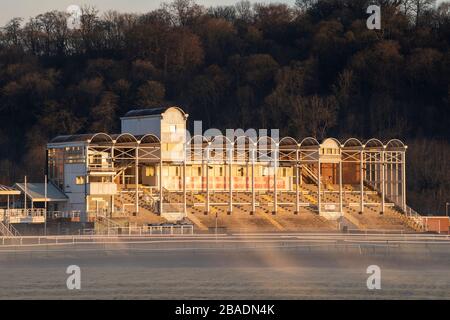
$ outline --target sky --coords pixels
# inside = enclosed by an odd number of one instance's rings
[[[14,17],[20,17],[26,20],[39,14],[53,10],[64,11],[71,5],[79,5],[77,6],[89,5],[94,6],[102,12],[110,10],[116,10],[120,12],[141,13],[149,11],[159,7],[164,0],[13,0],[0,0],[0,27]],[[196,0],[197,3],[205,6],[224,5],[232,5],[238,2],[238,0]],[[278,2],[294,4],[296,0],[259,0],[256,2]]]
[[[26,21],[30,18],[42,13],[54,10],[65,11],[71,5],[79,5],[77,6],[89,5],[94,6],[102,12],[110,10],[115,10],[120,12],[139,13],[144,13],[159,7],[164,0],[0,0],[0,26],[5,25],[12,17],[21,17]],[[238,0],[196,0],[196,2],[204,6],[227,5],[232,5],[240,1]],[[285,3],[292,5],[295,3],[295,0],[254,0],[250,2],[268,3],[272,2]],[[445,0],[438,0],[439,3]]]

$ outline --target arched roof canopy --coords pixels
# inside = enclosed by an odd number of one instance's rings
[[[113,140],[111,136],[105,133],[96,133],[98,134],[94,134],[88,141],[89,144],[97,144],[101,145],[108,144],[113,144]]]
[[[141,136],[139,140],[141,144],[160,144],[160,139],[156,136],[152,134],[147,134],[143,136]]]
[[[397,139],[390,139],[386,144],[386,148],[387,150],[402,151],[406,150],[407,147],[401,140]]]
[[[209,140],[210,139],[208,139],[202,135],[196,135],[187,141],[187,145],[191,145],[192,146],[198,143],[201,143],[203,147],[203,145],[208,144]]]
[[[138,141],[135,136],[128,133],[125,133],[118,135],[115,141],[116,144],[129,144],[133,145],[138,144]]]
[[[343,149],[352,150],[359,150],[363,149],[363,143],[359,140],[355,138],[349,138],[343,143],[342,147]]]
[[[280,149],[298,149],[299,145],[299,143],[294,138],[287,136],[289,137],[283,137],[280,141],[279,146],[280,144]]]
[[[312,137],[306,137],[308,138],[304,138],[300,143],[300,148],[303,149],[318,149],[320,146],[320,142],[319,144],[318,140]]]
[[[232,146],[232,141],[227,137],[223,135],[217,135],[216,137],[215,135],[211,141],[211,145],[214,147],[229,148],[233,147]]]
[[[254,148],[257,146],[258,142],[259,141],[256,141],[250,137],[246,135],[236,136],[234,143],[237,149],[238,148],[242,148],[242,144],[244,148]]]
[[[257,143],[258,149],[263,150],[269,150],[276,149],[277,145],[277,142],[272,138],[268,136],[261,136],[257,141]]]
[[[378,150],[382,150],[384,149],[384,145],[383,144],[380,140],[373,138],[369,140],[364,144],[364,148],[367,149]]]

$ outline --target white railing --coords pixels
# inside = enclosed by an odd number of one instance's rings
[[[75,210],[73,211],[51,211],[47,212],[47,218],[50,219],[73,219],[80,218],[81,216],[81,211]]]
[[[45,209],[4,209],[0,210],[0,216],[5,217],[25,217],[41,217],[45,216]]]
[[[0,211],[0,218],[2,222],[3,220],[6,224],[15,223],[43,223],[45,220],[45,210],[43,209],[4,209]]]
[[[4,224],[4,223],[0,221],[0,234],[7,237],[16,237],[20,236],[19,232],[10,224]]]
[[[134,227],[113,226],[101,230],[99,229],[84,229],[80,231],[80,235],[136,235],[140,236],[151,235],[190,235],[194,234],[194,229],[193,225],[178,225],[174,224],[175,225],[148,226]]]
[[[117,194],[117,185],[114,183],[110,183],[106,182],[102,183],[94,182],[92,182],[87,184],[87,190],[88,194],[95,195],[113,195]]]
[[[112,220],[106,213],[98,212],[88,212],[88,217],[91,219],[95,219],[95,222],[101,224],[108,229],[113,228],[121,228],[122,226],[118,223]]]
[[[408,206],[406,206],[406,210],[405,213],[407,217],[408,217],[416,223],[420,225],[422,229],[424,229],[426,232],[426,226],[424,222],[423,216],[422,216],[417,212],[415,210]]]

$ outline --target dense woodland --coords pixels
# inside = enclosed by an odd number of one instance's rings
[[[450,53],[450,6],[447,2],[438,6],[431,0],[300,0],[293,6],[282,4],[253,4],[243,1],[233,6],[201,7],[191,0],[176,0],[146,14],[121,14],[113,11],[101,14],[93,7],[84,7],[79,28],[68,28],[66,12],[47,12],[29,20],[13,19],[0,30],[0,183],[7,184],[22,180],[26,173],[31,181],[43,180],[46,142],[55,135],[103,131],[112,133],[119,131],[119,117],[130,109],[151,107],[174,102],[188,111],[190,119],[203,120],[203,128],[281,128],[282,134],[296,137],[315,136],[319,139],[332,135],[342,140],[351,136],[363,139],[374,137],[382,139],[399,138],[408,143],[408,203],[420,212],[432,214],[445,213],[445,202],[450,200]],[[368,30],[366,26],[367,8],[370,3],[379,3],[382,7],[382,30]]]

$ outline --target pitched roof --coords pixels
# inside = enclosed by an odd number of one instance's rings
[[[72,135],[64,135],[58,136],[54,138],[49,142],[51,143],[72,142],[86,142],[92,138],[95,134],[76,134]]]
[[[132,110],[128,112],[124,115],[124,118],[131,117],[150,116],[154,115],[158,115],[162,114],[170,108],[170,106],[165,106],[163,107],[152,108],[146,109],[140,109]]]
[[[35,202],[45,202],[45,183],[27,183],[26,190],[27,195]],[[67,201],[67,196],[61,191],[57,188],[51,183],[48,183],[47,188],[47,202],[58,202]],[[16,183],[15,186],[20,190],[25,193],[25,183]]]
[[[2,185],[0,185],[0,195],[19,195],[20,193],[20,191],[14,188],[8,186]]]

